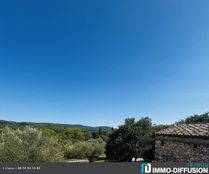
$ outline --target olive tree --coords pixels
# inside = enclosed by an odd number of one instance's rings
[[[0,162],[48,162],[59,161],[61,160],[63,156],[60,145],[56,139],[52,137],[43,136],[42,132],[40,130],[27,126],[22,130],[14,130],[8,127],[2,129],[0,136]]]
[[[68,148],[68,158],[82,159],[87,158],[88,158],[90,162],[91,162],[98,158],[99,156],[104,154],[104,152],[105,142],[101,139],[91,139],[91,140],[80,142],[75,143],[74,145],[70,145]]]

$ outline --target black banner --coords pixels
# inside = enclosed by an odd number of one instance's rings
[[[136,163],[122,163],[117,162],[113,163],[0,163],[0,174],[129,174],[158,173],[208,173],[208,163]]]

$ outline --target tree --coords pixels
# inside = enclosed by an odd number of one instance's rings
[[[154,158],[154,133],[152,125],[151,119],[147,118],[143,118],[136,122],[133,118],[129,119],[126,119],[124,125],[120,126],[117,130],[114,130],[110,136],[106,146],[106,150],[105,152],[108,160],[111,161],[131,161],[132,157],[139,158],[137,157],[143,158],[146,160],[150,160]]]
[[[64,131],[63,135],[63,139],[72,141],[73,142],[83,141],[85,140],[84,133],[80,130],[82,129],[76,128],[66,128]]]
[[[46,136],[50,138],[51,137],[56,137],[57,135],[57,134],[53,129],[47,128],[43,128],[41,129],[43,136]]]
[[[99,156],[104,154],[104,152],[105,142],[101,139],[93,139],[85,142],[78,142],[73,145],[69,146],[68,149],[69,155],[68,153],[68,158],[72,158],[79,159],[88,158],[90,162],[91,162],[98,158]]]
[[[92,162],[99,157],[99,156],[104,154],[105,142],[101,139],[97,139],[95,140],[96,139],[87,141],[88,147],[87,145],[87,150],[86,157],[90,160],[88,161]]]
[[[92,133],[89,131],[85,131],[84,133],[84,137],[86,141],[92,139]]]
[[[180,122],[176,122],[177,124],[182,123],[190,124],[195,123],[209,123],[209,112],[206,112],[206,113],[199,115],[195,114],[184,119],[179,121]]]
[[[158,125],[153,125],[154,132],[157,132],[163,129],[165,129],[169,127],[169,125],[164,124],[160,124]]]
[[[2,129],[2,133],[0,135],[0,162],[49,162],[58,161],[62,160],[63,156],[60,145],[57,141],[56,139],[47,137],[48,136],[43,136],[42,132],[40,130],[30,127],[26,126],[23,130],[14,130],[8,127]]]

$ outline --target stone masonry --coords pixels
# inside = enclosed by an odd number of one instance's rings
[[[168,128],[160,131],[156,133],[155,152],[155,157],[156,161],[160,161],[165,162],[169,161],[176,162],[208,162],[209,160],[209,124],[181,124],[179,125],[175,125]]]

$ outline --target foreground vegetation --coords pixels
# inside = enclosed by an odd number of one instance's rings
[[[43,126],[38,125],[29,123],[31,126],[23,125],[19,126],[20,123],[11,122],[9,124],[5,125],[0,128],[0,162],[47,162],[62,161],[68,159],[88,159],[90,162],[96,160],[101,156],[104,156],[104,148],[110,132],[101,128],[97,129],[86,130],[82,130],[79,128],[73,128],[65,127],[58,125],[48,125]],[[4,121],[3,124],[8,123]]]
[[[62,152],[60,144],[59,144],[57,139],[50,137],[50,138],[43,135],[42,132],[34,128],[26,126],[23,130],[16,129],[18,130],[14,130],[8,127],[2,129],[2,132],[0,136],[0,161],[3,162],[49,162],[58,161],[62,160],[63,155]]]
[[[136,121],[132,118],[126,119],[123,125],[122,125],[117,129],[105,129],[101,128],[93,129],[83,129],[61,125],[41,124],[35,124],[27,123],[23,124],[12,122],[0,121],[0,162],[55,162],[70,159],[87,159],[91,162],[98,160],[102,155],[103,159],[106,155],[106,160],[111,161],[131,161],[132,158],[142,158],[146,161],[152,161],[154,158],[154,132],[169,126],[167,125],[154,125],[150,118],[146,117]],[[193,115],[177,122],[176,124],[185,123],[209,123],[209,114],[206,113],[201,115]]]

